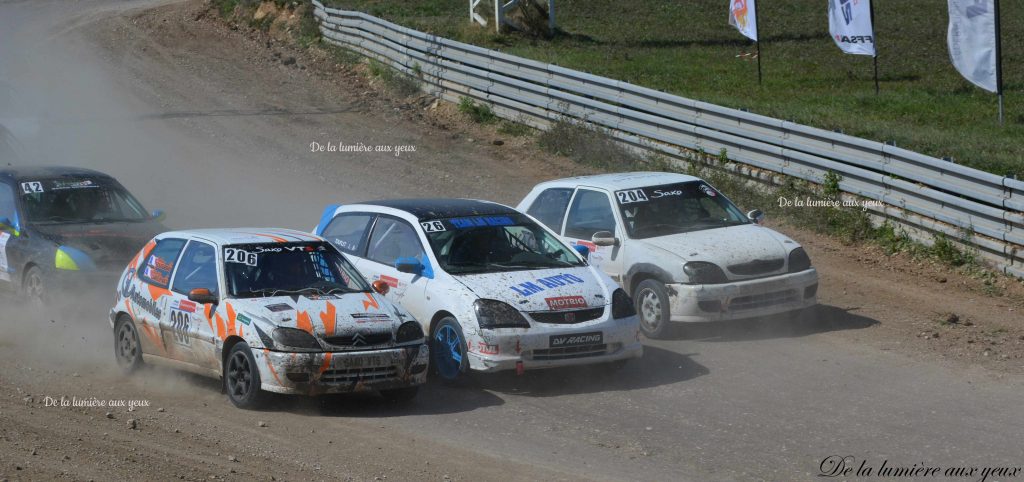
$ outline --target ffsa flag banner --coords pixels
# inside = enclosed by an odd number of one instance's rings
[[[755,0],[730,0],[730,9],[729,24],[734,26],[742,34],[748,38],[756,42],[758,39]]]
[[[870,0],[829,0],[829,30],[837,46],[847,54],[876,56],[873,31]]]
[[[997,92],[995,12],[994,0],[948,0],[949,12],[949,24],[947,40],[952,63],[962,76],[977,86],[991,92]]]

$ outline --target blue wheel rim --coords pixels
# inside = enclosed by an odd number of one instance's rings
[[[462,347],[463,345],[461,335],[452,325],[443,325],[436,331],[434,339],[434,350],[435,360],[438,373],[441,377],[451,380],[455,378],[459,375],[463,357]]]

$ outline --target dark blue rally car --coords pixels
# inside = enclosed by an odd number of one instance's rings
[[[160,222],[162,212],[149,213],[114,177],[92,170],[67,167],[10,167],[0,170],[0,291],[15,291],[31,303],[40,305],[60,298],[71,290],[92,287],[112,288],[126,265],[144,244],[156,234],[166,230]]]

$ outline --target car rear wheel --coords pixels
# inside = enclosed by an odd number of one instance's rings
[[[245,409],[259,408],[267,396],[262,390],[260,377],[256,362],[248,345],[244,342],[237,342],[231,349],[225,362],[223,375],[225,390],[230,401],[237,407]]]
[[[419,390],[418,385],[413,387],[408,387],[396,389],[385,390],[381,390],[380,393],[383,398],[391,402],[398,403],[406,403],[412,401],[416,396]]]
[[[669,300],[664,284],[656,280],[649,279],[641,282],[637,287],[634,296],[634,301],[640,320],[640,327],[645,336],[654,339],[662,338],[668,335],[670,323]]]
[[[117,320],[114,331],[114,343],[115,357],[118,364],[125,373],[133,373],[143,365],[142,352],[138,334],[134,324],[130,318],[125,315],[120,315]]]
[[[465,338],[461,327],[454,317],[446,317],[437,324],[432,335],[431,355],[434,372],[438,377],[447,382],[453,382],[461,378],[468,369],[468,361],[465,356],[467,352]]]

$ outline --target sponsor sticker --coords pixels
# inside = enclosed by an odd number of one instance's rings
[[[184,312],[191,313],[195,313],[197,307],[197,303],[187,300],[179,300],[177,305],[177,309]]]
[[[271,312],[281,312],[290,310],[294,309],[290,305],[282,303],[277,304],[267,305],[264,307]]]
[[[9,232],[0,232],[0,280],[10,281],[10,277],[7,257],[6,246],[11,236]]]
[[[649,201],[648,197],[645,193],[643,189],[632,189],[630,190],[624,190],[615,192],[619,204],[626,204]]]
[[[357,323],[378,322],[390,322],[392,318],[388,315],[383,313],[351,313],[350,315]]]
[[[240,313],[236,316],[236,320],[242,323],[242,324],[249,325],[251,322],[251,318],[242,313]]]
[[[467,217],[450,219],[449,221],[455,228],[460,229],[488,226],[510,226],[515,224],[512,218],[508,216],[479,216],[477,217]]]
[[[100,187],[94,183],[90,180],[72,181],[57,180],[53,182],[52,190],[74,189],[93,188]]]
[[[478,342],[477,350],[480,354],[491,355],[496,355],[500,353],[500,349],[499,345],[490,345],[482,341]]]
[[[574,284],[580,284],[585,282],[585,280],[577,276],[570,274],[561,274],[543,278],[538,278],[536,282],[526,282],[510,287],[511,290],[523,296],[529,296],[553,288]]]
[[[705,184],[701,184],[700,186],[700,190],[705,194],[710,197],[716,197],[717,193],[709,186]]]
[[[553,348],[590,345],[603,344],[603,332],[591,332],[589,333],[572,334],[562,335],[554,335],[550,337],[550,347]]]
[[[585,308],[588,306],[584,296],[575,295],[577,296],[563,296],[559,297],[545,298],[545,301],[550,309],[554,311],[569,309]]]
[[[386,283],[389,287],[393,288],[397,288],[399,284],[399,280],[393,277],[385,275],[380,275],[378,279]]]

